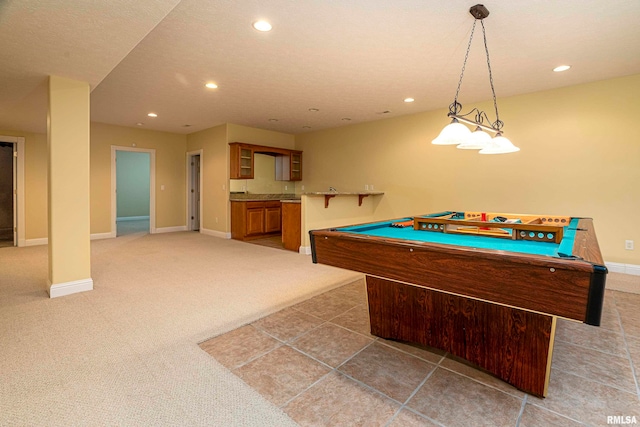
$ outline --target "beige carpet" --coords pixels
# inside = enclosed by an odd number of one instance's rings
[[[230,330],[288,306],[361,277],[357,274],[312,263],[309,256],[186,232],[155,235],[134,235],[92,242],[92,263],[93,291],[52,299],[46,293],[47,247],[5,248],[0,251],[0,426],[101,426],[105,425],[152,426],[279,426],[296,425],[288,417],[200,349],[196,343]]]

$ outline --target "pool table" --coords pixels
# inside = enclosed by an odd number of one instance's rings
[[[372,334],[387,339],[400,340],[438,348],[464,359],[524,391],[543,398],[547,394],[556,322],[559,316],[599,327],[607,272],[600,252],[592,219],[562,216],[449,211],[372,223],[310,231],[313,262],[325,264],[365,273]]]

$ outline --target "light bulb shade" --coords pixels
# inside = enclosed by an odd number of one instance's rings
[[[479,152],[481,154],[503,154],[516,152],[521,149],[513,145],[510,140],[500,134],[490,140],[490,144]]]
[[[471,133],[469,137],[464,142],[457,146],[458,149],[475,149],[479,150],[487,147],[490,143],[492,138],[488,133],[484,131],[478,126],[475,131]]]
[[[454,118],[452,122],[446,126],[441,132],[436,139],[432,140],[432,144],[439,145],[457,145],[462,143],[470,136],[471,132],[468,127],[460,123]]]

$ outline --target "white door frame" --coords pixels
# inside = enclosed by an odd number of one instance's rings
[[[26,246],[25,225],[25,141],[25,137],[4,136],[0,134],[0,141],[5,142],[12,143],[17,146],[17,150],[13,150],[17,153],[16,171],[14,173],[17,179],[14,197],[14,230],[15,235],[14,244],[20,247]]]
[[[156,233],[156,222],[155,201],[156,197],[155,180],[156,173],[155,164],[155,149],[146,149],[111,145],[111,237],[116,237],[117,233],[116,216],[117,218],[117,202],[116,189],[117,185],[116,176],[116,151],[142,152],[149,153],[150,157],[150,214],[150,233],[152,234]]]
[[[190,191],[192,173],[191,168],[191,163],[192,157],[198,155],[200,159],[199,187],[200,191],[199,220],[199,232],[202,233],[203,227],[203,194],[202,190],[203,186],[203,149],[192,151],[186,153],[186,171],[187,175],[186,180],[186,229],[189,231],[193,230],[191,221],[192,211]]]

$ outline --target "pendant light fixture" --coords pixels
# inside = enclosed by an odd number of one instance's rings
[[[475,18],[471,32],[458,85],[453,103],[449,107],[448,117],[452,118],[452,122],[446,126],[432,143],[436,145],[456,145],[460,149],[477,149],[482,154],[500,154],[516,152],[520,149],[513,145],[502,133],[502,128],[504,124],[499,118],[497,103],[493,81],[485,30],[483,19],[490,15],[488,10],[482,3],[471,7],[469,13]],[[486,113],[475,108],[466,114],[462,114],[462,105],[458,102],[458,98],[469,53],[476,25],[479,20],[482,28],[485,49],[489,74],[489,80],[492,92],[496,118],[494,122],[490,120]],[[461,123],[469,124],[474,128],[474,132]],[[492,139],[491,134],[496,134]]]

